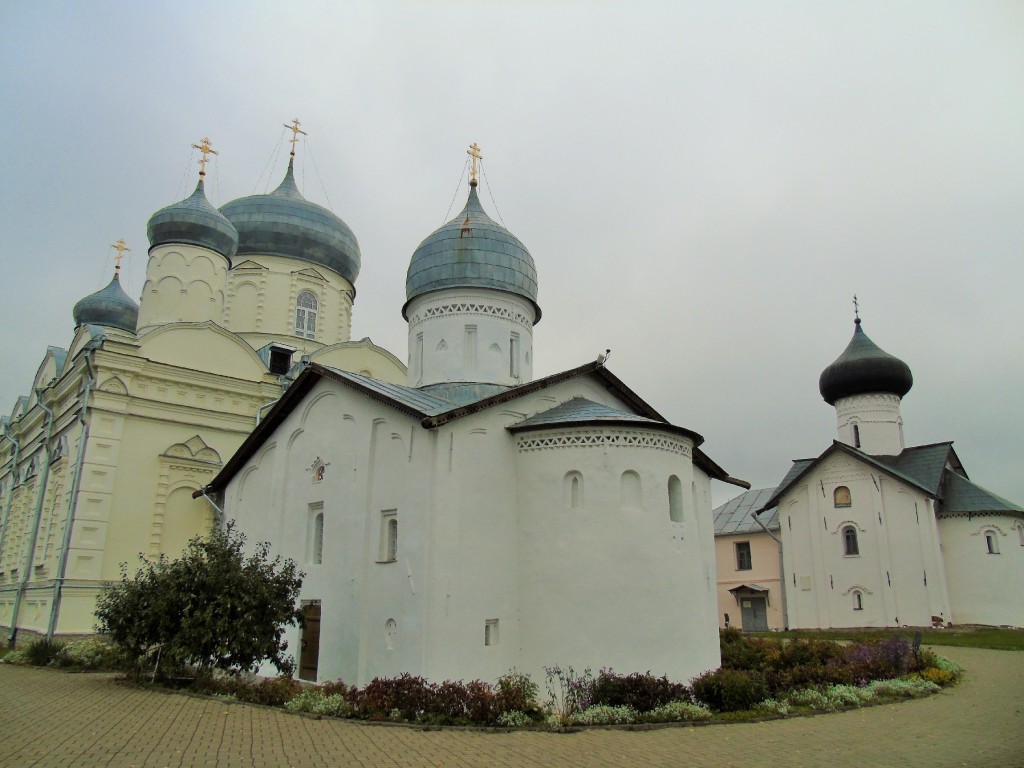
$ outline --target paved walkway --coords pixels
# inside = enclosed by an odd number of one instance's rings
[[[290,716],[278,710],[118,685],[107,675],[73,674],[0,665],[0,766],[15,768],[184,766],[229,768],[358,766],[367,768],[485,766],[556,766],[629,768],[633,766],[800,767],[890,766],[1024,768],[1024,653],[943,647],[938,651],[967,667],[968,679],[959,687],[922,700],[822,716],[751,724],[667,728],[649,731],[592,730],[570,734],[530,733],[487,733],[455,730],[429,731]]]

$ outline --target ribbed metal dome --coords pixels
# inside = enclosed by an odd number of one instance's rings
[[[360,250],[354,234],[347,224],[330,211],[303,198],[295,183],[292,162],[290,160],[285,178],[277,189],[268,194],[243,197],[227,203],[219,209],[235,227],[240,237],[238,255],[271,255],[294,259],[322,266],[337,272],[354,285],[361,266]]]
[[[819,390],[825,401],[832,405],[839,399],[853,395],[875,392],[890,393],[902,397],[912,388],[913,378],[909,366],[901,360],[881,350],[861,329],[861,320],[856,318],[854,336],[842,354],[821,373],[819,380]]]
[[[117,328],[132,333],[136,332],[139,307],[125,292],[120,286],[119,278],[117,273],[105,288],[78,301],[73,308],[73,316],[76,327],[86,324]]]
[[[475,186],[471,186],[467,202],[461,213],[424,239],[412,256],[407,273],[407,299],[402,315],[407,318],[406,309],[414,298],[430,292],[451,288],[488,288],[513,293],[529,300],[536,311],[535,323],[540,320],[541,311],[537,302],[538,286],[534,261],[525,247],[514,235],[491,219],[482,208]]]
[[[239,235],[232,223],[210,203],[204,194],[204,183],[201,178],[193,194],[184,200],[166,207],[152,215],[148,224],[148,237],[151,247],[171,243],[185,243],[210,249],[224,256],[230,261],[236,252],[239,244]]]

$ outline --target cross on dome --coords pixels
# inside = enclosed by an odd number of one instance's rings
[[[859,302],[856,294],[854,294],[852,302],[855,310],[855,323],[858,324],[860,323],[859,312]]]
[[[467,153],[472,159],[470,182],[470,185],[475,187],[478,183],[478,179],[477,175],[478,169],[477,162],[482,159],[482,155],[479,146],[474,142],[467,151]]]
[[[293,136],[290,141],[292,145],[290,155],[293,159],[296,155],[296,146],[299,134],[306,136],[309,134],[299,128],[301,124],[298,118],[294,118],[291,124],[284,124],[284,127],[293,132]]]
[[[208,137],[204,137],[199,144],[193,144],[192,147],[197,149],[202,153],[202,157],[199,163],[201,167],[200,174],[200,179],[205,178],[205,166],[209,159],[207,156],[211,154],[216,155],[220,153],[215,150],[213,150],[211,141]]]
[[[121,261],[125,258],[124,254],[132,251],[127,247],[123,238],[110,246],[118,252],[115,256],[115,272],[119,274],[121,267]],[[205,138],[204,141],[208,141]]]

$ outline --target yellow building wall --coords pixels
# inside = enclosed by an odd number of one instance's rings
[[[784,625],[780,554],[779,546],[766,532],[729,535],[719,535],[715,537],[717,583],[718,587],[719,626],[726,627],[726,613],[729,618],[728,626],[743,629],[741,606],[738,599],[729,590],[744,584],[753,584],[768,588],[767,599],[767,620],[769,629],[783,629]],[[737,567],[736,546],[740,542],[749,542],[751,551],[751,569],[741,570]]]

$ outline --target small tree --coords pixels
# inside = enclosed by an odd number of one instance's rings
[[[262,661],[271,661],[279,671],[289,674],[295,669],[293,659],[284,655],[288,645],[283,639],[285,628],[303,621],[296,605],[304,574],[298,571],[294,561],[278,557],[270,561],[268,543],[259,543],[249,557],[244,556],[245,535],[235,530],[234,520],[223,529],[215,529],[208,538],[193,537],[180,559],[150,561],[140,554],[141,568],[129,578],[126,564],[122,564],[122,581],[106,588],[97,602],[98,629],[141,664],[151,649],[159,647],[160,657],[173,664],[197,666],[203,675],[215,669],[237,672],[254,670]]]

